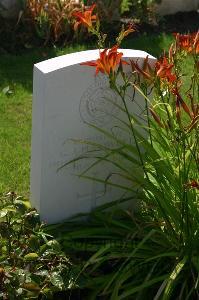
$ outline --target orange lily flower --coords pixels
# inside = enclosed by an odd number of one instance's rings
[[[100,57],[94,62],[89,62],[83,63],[80,65],[84,65],[96,67],[96,75],[100,72],[109,75],[115,72],[116,69],[120,63],[125,64],[129,64],[125,61],[121,60],[123,54],[122,52],[118,52],[118,44],[110,49],[106,49],[101,52],[100,53]]]
[[[175,74],[172,73],[172,69],[174,65],[170,63],[169,63],[168,59],[164,56],[162,59],[162,60],[156,62],[156,72],[157,76],[164,80],[165,79],[170,83],[171,83],[175,82],[177,78]]]
[[[187,53],[191,53],[196,52],[194,53],[199,54],[199,31],[196,33],[188,34],[182,35],[184,34],[174,33],[174,35],[176,39],[176,43],[178,47],[182,50],[186,51]]]
[[[176,39],[177,46],[182,50],[184,50],[189,53],[192,52],[192,42],[191,35],[185,34],[185,35],[177,33],[178,34],[174,33],[174,35]]]
[[[93,27],[93,21],[96,21],[97,17],[96,15],[92,15],[94,8],[95,10],[96,4],[93,4],[91,7],[83,12],[79,11],[77,11],[72,14],[77,20],[74,26],[74,30],[77,30],[78,26],[81,25],[82,25],[88,28],[89,29]]]

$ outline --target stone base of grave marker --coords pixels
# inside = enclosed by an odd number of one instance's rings
[[[95,60],[99,57],[99,50],[90,50],[57,57],[37,64],[34,67],[33,115],[32,128],[31,185],[31,204],[39,211],[42,221],[49,223],[59,222],[76,214],[87,212],[99,205],[124,197],[124,190],[117,189],[113,187],[107,187],[106,192],[103,184],[94,181],[81,178],[76,176],[89,166],[88,161],[75,162],[67,167],[60,169],[65,163],[84,153],[88,150],[88,145],[76,143],[70,139],[90,140],[110,146],[110,142],[103,137],[92,128],[85,123],[90,123],[102,128],[115,131],[119,136],[124,135],[117,128],[114,116],[120,117],[121,113],[115,104],[118,100],[117,96],[109,87],[109,83],[105,75],[101,75],[95,76],[95,68],[80,65],[80,63]],[[115,170],[102,163],[98,167],[91,170],[90,176],[104,178],[108,177]],[[142,63],[144,58],[149,54],[142,51],[122,49],[124,59],[132,59]],[[144,101],[141,97],[137,95],[138,104],[132,103],[132,112],[136,114],[140,113],[144,106]],[[155,58],[149,55],[149,60],[153,65],[155,62]]]

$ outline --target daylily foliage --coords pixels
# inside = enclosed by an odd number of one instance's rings
[[[96,251],[86,264],[85,269],[93,280],[88,286],[96,290],[95,296],[101,295],[108,299],[146,299],[150,294],[150,299],[176,300],[193,299],[199,299],[199,262],[198,258],[199,240],[199,92],[199,32],[188,34],[174,33],[175,39],[168,52],[158,59],[153,67],[147,55],[144,60],[126,61],[122,60],[123,55],[119,48],[120,43],[124,37],[135,30],[135,26],[131,25],[128,29],[123,28],[112,48],[103,50],[99,48],[99,57],[96,61],[83,64],[96,67],[96,76],[100,72],[107,76],[111,87],[120,99],[120,105],[114,104],[126,118],[114,115],[117,125],[109,131],[105,128],[99,128],[94,124],[89,124],[99,133],[115,142],[115,148],[95,143],[90,142],[91,150],[88,154],[88,159],[96,160],[89,169],[103,162],[115,167],[117,171],[112,173],[105,179],[101,178],[85,177],[109,185],[124,189],[127,195],[138,190],[135,199],[139,198],[139,213],[134,213],[130,210],[119,210],[123,218],[113,217],[117,205],[113,206],[111,212],[96,210],[90,217],[96,217],[96,227],[88,231],[90,240],[97,237],[103,243],[102,236],[114,236],[116,241],[121,240],[122,235],[122,248],[115,244],[102,244],[100,249]],[[136,97],[137,93],[141,95],[146,106],[141,115],[133,114],[129,108],[133,102],[140,106],[140,97]],[[115,127],[120,128],[126,138],[115,136],[114,131]],[[187,59],[191,69],[191,76],[184,68],[184,63]],[[114,182],[115,173],[122,179],[119,184]],[[129,64],[127,74],[122,64]],[[74,238],[81,236],[80,230]],[[99,230],[100,223],[104,231]],[[104,214],[108,216],[104,222]],[[128,181],[128,186],[122,183]],[[108,263],[105,275],[104,270]]]

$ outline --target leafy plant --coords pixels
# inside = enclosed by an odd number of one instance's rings
[[[122,54],[118,49],[122,39],[133,30],[132,24],[127,30],[123,29],[117,39],[117,45],[109,49],[101,50],[99,59],[95,62],[89,62],[85,64],[96,68],[96,73],[101,72],[108,76],[111,88],[115,91],[120,99],[120,103],[115,104],[121,115],[113,116],[124,135],[116,135],[113,129],[109,130],[92,124],[87,124],[102,135],[102,140],[107,139],[112,141],[106,145],[88,140],[84,142],[91,147],[87,153],[74,160],[92,159],[92,164],[79,176],[123,189],[131,200],[139,198],[139,211],[133,213],[131,209],[123,210],[118,208],[117,203],[108,204],[96,210],[88,215],[88,221],[76,220],[50,227],[50,231],[59,230],[60,235],[59,239],[67,249],[71,246],[77,250],[85,252],[83,258],[85,262],[82,270],[76,278],[76,283],[81,286],[89,288],[91,292],[90,300],[102,295],[105,299],[146,299],[150,294],[151,299],[198,299],[199,293],[198,279],[199,275],[198,259],[199,217],[198,197],[199,193],[199,146],[198,142],[199,126],[199,105],[198,101],[199,91],[198,62],[199,48],[199,33],[187,35],[175,34],[175,40],[166,54],[156,62],[155,66],[151,66],[147,56],[142,64],[132,61],[122,62]],[[107,178],[89,176],[89,171],[103,162],[116,168]],[[145,110],[141,116],[134,115],[130,109],[131,101],[136,102],[135,93],[140,94],[145,102]],[[186,73],[182,66],[187,59],[191,65],[191,75]],[[125,72],[124,64],[128,63],[131,67],[131,74]],[[184,79],[187,75],[189,79],[189,86],[184,85]],[[120,178],[120,182],[114,180],[116,175]],[[136,187],[140,193],[134,192]],[[86,253],[90,259],[84,258]]]
[[[35,0],[27,0],[25,8],[26,21],[31,24],[35,28],[37,35],[47,43],[49,41],[53,42],[57,42],[60,38],[64,37],[66,39],[71,38],[72,34],[72,13],[76,7],[81,6],[76,4],[70,0],[66,0],[62,1],[56,0],[51,1],[47,0],[43,0],[39,1]]]
[[[120,5],[121,12],[122,14],[126,12],[129,12],[132,5],[132,0],[122,0],[121,3],[121,7]]]
[[[0,299],[38,299],[38,295],[42,299],[51,299],[55,292],[68,289],[69,281],[70,262],[66,257],[61,250],[59,243],[50,236],[44,232],[44,225],[40,223],[38,213],[29,207],[29,202],[21,197],[17,197],[13,192],[1,197],[0,222]]]

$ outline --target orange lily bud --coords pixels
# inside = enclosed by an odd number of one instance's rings
[[[173,89],[172,92],[173,94],[177,96],[177,98],[176,102],[179,102],[179,106],[180,104],[184,110],[189,116],[191,118],[192,118],[192,114],[189,108],[185,102],[182,98],[177,89]]]
[[[150,108],[149,109],[154,119],[158,124],[161,128],[164,128],[164,126],[160,119],[160,118],[155,112],[155,111]]]
[[[176,104],[176,117],[179,123],[181,123],[181,116],[180,103],[178,98],[177,97]]]
[[[129,24],[128,28],[123,32],[123,37],[125,37],[129,35],[129,34],[134,32],[137,31],[136,26],[133,24]]]
[[[132,69],[132,71],[136,71],[138,74],[142,76],[147,80],[151,82],[153,81],[154,77],[154,71],[150,65],[148,61],[148,54],[144,60],[143,66],[141,68],[138,63],[133,61],[134,60],[130,60],[131,65]]]

